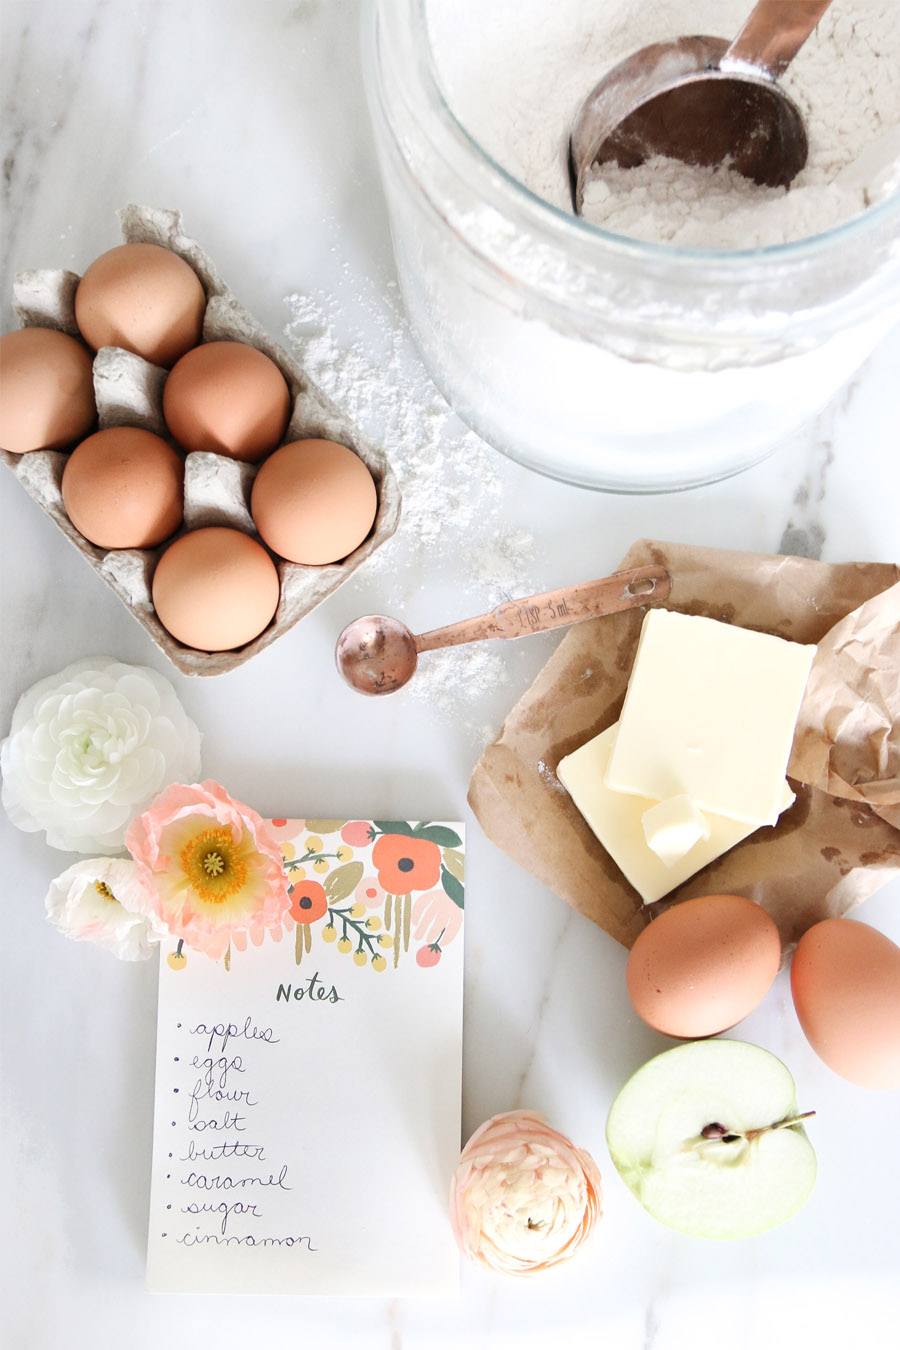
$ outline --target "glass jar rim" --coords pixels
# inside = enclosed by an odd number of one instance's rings
[[[900,187],[889,194],[885,200],[826,230],[788,242],[740,249],[692,247],[636,239],[604,228],[554,204],[539,196],[495,159],[459,119],[447,99],[442,86],[428,29],[427,0],[405,0],[406,16],[410,23],[409,33],[416,47],[415,69],[422,83],[422,91],[433,107],[454,147],[470,157],[472,168],[485,183],[499,188],[499,193],[514,203],[522,222],[557,239],[577,240],[579,248],[595,249],[657,264],[694,267],[700,265],[728,272],[752,264],[797,264],[817,258],[849,240],[858,243],[873,231],[895,219],[900,233]],[[381,9],[394,9],[397,0],[390,0]]]

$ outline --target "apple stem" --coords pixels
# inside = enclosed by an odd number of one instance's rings
[[[744,1132],[730,1130],[719,1122],[711,1122],[701,1129],[701,1139],[708,1141],[717,1141],[725,1143],[733,1143],[740,1139],[751,1142],[769,1131],[792,1127],[815,1115],[816,1111],[812,1110],[795,1115],[769,1125],[748,1130]]]
[[[748,1142],[770,1131],[792,1127],[811,1117],[815,1116],[816,1112],[812,1110],[781,1120],[768,1126],[749,1130],[744,1135]]]

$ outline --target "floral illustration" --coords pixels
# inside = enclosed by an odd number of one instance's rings
[[[434,968],[462,929],[464,890],[462,839],[451,826],[426,822],[275,819],[269,823],[212,780],[196,784],[172,784],[132,819],[124,840],[132,858],[98,858],[76,863],[52,883],[45,903],[50,921],[67,936],[94,942],[128,961],[148,957],[164,935],[178,940],[165,959],[173,972],[185,969],[191,949],[230,966],[233,954],[294,934],[294,956],[298,965],[318,941],[332,945],[353,964],[380,972],[397,965],[413,944],[418,968]]]
[[[125,841],[146,882],[145,911],[180,939],[177,956],[182,955],[182,943],[217,959],[229,953],[232,940],[240,950],[248,938],[258,945],[266,935],[280,939],[292,901],[284,875],[281,846],[261,817],[249,807],[231,798],[219,784],[208,781],[192,785],[176,784],[166,789],[129,827]]]
[[[461,838],[450,826],[399,821],[305,821],[307,836],[282,843],[284,867],[290,881],[290,916],[296,924],[295,955],[298,965],[313,948],[314,934],[323,942],[332,943],[357,966],[368,966],[378,973],[397,965],[412,941],[420,944],[415,960],[422,969],[437,965],[446,946],[458,935],[462,925],[464,901],[464,864]],[[325,840],[339,832],[340,845]],[[355,856],[356,849],[366,851],[366,861]]]
[[[200,771],[200,732],[183,710],[172,683],[150,668],[123,664],[107,658],[88,658],[38,682],[20,698],[13,715],[10,733],[0,749],[3,778],[2,803],[12,823],[24,831],[44,831],[49,846],[73,852],[115,854],[122,849],[128,824],[136,812],[143,810],[160,790],[174,779],[194,779]]]
[[[357,847],[365,847],[374,837],[372,823],[367,821],[352,821],[344,824],[340,831],[342,840],[349,845]]]
[[[367,908],[379,907],[383,906],[387,893],[376,875],[369,875],[362,878],[355,890],[354,897],[356,902],[363,905]]]
[[[373,861],[377,869],[379,882],[387,892],[402,896],[416,890],[427,890],[436,884],[440,875],[441,857],[439,848],[430,840],[412,838],[406,835],[384,834],[376,841],[373,853]]]
[[[145,881],[139,868],[132,860],[102,857],[76,862],[51,883],[44,904],[51,923],[63,934],[75,940],[93,942],[124,960],[133,961],[146,959],[152,955],[166,930],[150,911]]]
[[[302,880],[295,883],[291,890],[290,916],[299,924],[310,924],[324,917],[328,907],[325,889],[319,882],[312,880]]]

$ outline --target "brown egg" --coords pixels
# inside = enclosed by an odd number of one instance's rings
[[[166,422],[175,440],[187,451],[208,451],[255,463],[276,448],[284,434],[290,412],[290,396],[287,382],[276,364],[258,349],[237,341],[208,342],[192,350],[177,363],[166,381],[163,406]]]
[[[41,449],[60,449],[83,437],[94,424],[96,417],[92,377],[92,357],[83,344],[67,334],[43,327],[29,327],[0,336],[0,447],[17,455]]]
[[[190,532],[172,543],[160,558],[153,578],[152,597],[159,620],[171,635],[188,647],[207,652],[231,650],[249,643],[267,627],[277,610],[280,591],[278,575],[272,559],[257,541],[240,531],[216,526]]]
[[[900,948],[881,932],[858,921],[828,918],[805,931],[796,948],[791,969],[791,986],[796,1011],[804,1032],[813,1049],[832,1071],[863,1088],[900,1089]]]
[[[640,933],[629,954],[626,974],[629,996],[637,1014],[653,1028],[674,1037],[695,1038],[714,1035],[736,1024],[759,1004],[774,980],[780,965],[781,947],[778,929],[765,910],[742,896],[714,895],[684,901],[663,912]]]
[[[293,562],[310,565],[324,565],[341,560],[359,546],[371,531],[377,509],[377,494],[374,481],[364,462],[346,446],[327,440],[311,439],[294,442],[276,451],[260,468],[252,488],[251,513],[261,537],[274,552]]]
[[[147,431],[131,427],[114,427],[97,432],[79,444],[66,462],[62,482],[62,497],[68,517],[83,536],[99,547],[109,549],[155,547],[173,534],[182,524],[184,468],[182,459],[167,442]]]
[[[135,353],[158,366],[169,367],[200,340],[206,304],[204,288],[196,272],[179,255],[162,246],[146,243],[128,243],[117,247],[102,255],[88,268],[77,289],[75,301],[76,322],[87,343],[96,350],[104,346],[116,346]]]

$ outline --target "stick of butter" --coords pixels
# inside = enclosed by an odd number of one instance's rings
[[[608,788],[662,802],[685,793],[703,813],[724,816],[754,827],[775,822],[783,804],[783,787],[794,731],[815,648],[710,619],[654,608],[646,614],[606,778]]]
[[[755,827],[716,815],[706,815],[709,837],[700,840],[669,868],[646,843],[641,818],[654,804],[651,800],[610,790],[603,782],[617,733],[617,723],[562,760],[557,767],[557,775],[595,835],[645,902],[649,904],[660,899],[752,833]],[[786,782],[782,781],[780,805],[782,811],[792,804],[794,797]]]
[[[641,821],[645,839],[649,848],[669,867],[679,860],[700,840],[709,838],[710,830],[708,820],[685,793],[651,806],[642,814]]]

